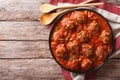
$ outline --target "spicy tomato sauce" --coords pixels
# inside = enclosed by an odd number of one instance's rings
[[[82,71],[83,72],[97,67],[103,63],[109,53],[111,49],[111,30],[108,24],[107,23],[101,16],[94,12],[87,10],[83,10],[77,11],[78,10],[71,12],[63,16],[62,19],[57,22],[57,24],[56,24],[51,37],[51,43],[50,43],[53,54],[57,61],[58,62],[64,67],[70,70],[78,71]]]

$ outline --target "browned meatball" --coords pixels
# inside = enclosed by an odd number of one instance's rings
[[[95,53],[97,56],[102,56],[104,54],[104,50],[103,46],[98,46]]]
[[[81,67],[83,71],[89,70],[92,64],[92,61],[90,59],[86,58],[85,60],[84,58],[81,64]]]
[[[64,41],[64,39],[67,35],[67,31],[63,28],[53,33],[53,35],[52,39],[55,41],[59,41],[59,43],[65,42]]]
[[[61,21],[61,25],[67,28],[68,29],[73,29],[74,27],[74,21],[70,20],[70,18],[65,18]]]
[[[56,49],[55,54],[56,52],[56,56],[58,56],[60,58],[65,58],[67,54],[66,53],[66,49],[64,45],[65,44],[59,44]]]
[[[61,36],[59,35],[62,31],[62,29],[53,33],[53,37],[54,41],[58,40]]]
[[[87,42],[89,38],[89,36],[87,32],[83,30],[78,33],[77,34],[77,39],[81,42]]]
[[[100,27],[98,23],[96,21],[92,21],[89,25],[87,29],[89,32],[94,34],[99,32],[100,31]]]
[[[59,32],[59,31],[55,32],[54,31],[52,39],[55,41],[59,39],[59,34],[58,36]]]
[[[93,46],[88,44],[83,44],[82,47],[82,53],[87,56],[90,56],[94,54],[93,50],[94,50]]]
[[[71,13],[75,15],[71,15],[70,18],[71,19],[77,22],[83,24],[81,23],[85,23],[87,19],[86,15],[82,12],[72,12],[74,13]]]
[[[110,50],[105,46],[98,46],[95,52],[96,55],[99,60],[102,61],[106,58],[107,55]]]
[[[79,46],[78,48],[79,42],[77,40],[73,40],[75,41],[69,42],[67,44],[67,49],[71,51],[72,52],[77,53],[79,48]]]
[[[80,68],[80,64],[79,60],[75,59],[73,60],[69,60],[67,64],[68,67],[73,70],[76,70]]]
[[[100,41],[101,39],[103,43],[107,43],[110,42],[110,36],[111,36],[110,32],[109,32],[105,30],[103,30],[100,36]]]

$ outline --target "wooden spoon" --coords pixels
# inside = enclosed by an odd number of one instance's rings
[[[54,9],[58,7],[59,6],[55,6],[50,4],[44,4],[40,6],[40,11],[44,13],[47,13]],[[93,1],[94,0],[86,0],[86,1],[79,3],[81,4],[85,4]],[[49,10],[50,7],[52,9],[49,11],[45,11],[43,10]],[[75,5],[74,3],[73,5]],[[46,8],[47,8],[48,9],[46,9]]]
[[[46,13],[40,16],[40,21],[43,25],[47,25],[51,23],[57,16],[64,12],[68,11],[69,10],[64,10],[59,12],[53,13]]]
[[[72,8],[81,7],[94,6],[103,5],[103,2],[99,3],[95,3],[87,4],[76,4],[68,6],[56,6],[49,4],[44,4],[40,6],[40,10],[42,13],[46,13],[59,9],[63,9]]]
[[[50,25],[48,24],[52,23],[53,20],[59,15],[64,12],[68,11],[69,9],[61,11],[60,12],[52,13],[44,13],[44,14],[40,16],[40,22],[44,25]]]
[[[46,13],[40,16],[40,21],[43,25],[47,25],[51,23],[56,17],[62,13],[68,11],[66,10],[62,10],[64,11],[53,13]],[[86,1],[85,1],[79,4],[83,4],[88,3],[94,0],[88,0]]]

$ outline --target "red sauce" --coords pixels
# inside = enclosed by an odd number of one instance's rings
[[[97,67],[103,63],[109,53],[111,49],[111,31],[109,26],[107,23],[101,16],[94,12],[86,10],[82,10],[80,11],[74,11],[63,16],[61,20],[59,21],[55,27],[55,28],[52,34],[51,41],[51,47],[54,55],[57,61],[64,67],[70,70],[78,71],[82,71],[83,72]]]

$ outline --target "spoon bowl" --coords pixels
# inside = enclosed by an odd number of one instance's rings
[[[51,12],[51,11],[56,9],[58,7],[50,4],[42,4],[40,7],[40,11],[44,13],[46,13]]]
[[[52,20],[53,22],[55,18],[62,13],[67,12],[65,11],[69,11],[67,10],[69,9],[65,10],[55,13],[46,13],[40,16],[40,21],[43,25],[47,25],[51,23],[52,23]]]
[[[49,13],[47,14],[48,13],[44,14],[40,17],[40,21],[43,25],[47,25],[51,23],[54,19],[56,15],[57,14],[51,14]],[[54,17],[54,15],[55,15],[55,16]]]

